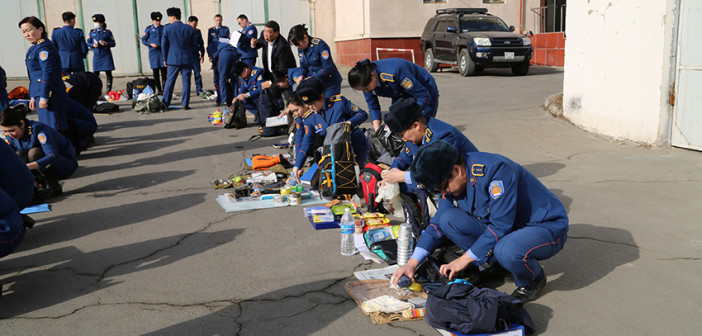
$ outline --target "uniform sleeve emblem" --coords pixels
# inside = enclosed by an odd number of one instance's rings
[[[253,34],[253,30],[249,30],[247,34],[248,35],[252,35]]]
[[[257,81],[261,81],[262,79],[262,77],[260,76],[258,76]]]
[[[39,55],[40,60],[45,61],[48,59],[48,52],[46,51],[41,51]]]
[[[5,137],[2,139],[6,141],[5,142],[9,145],[10,145],[10,141],[6,138]]]
[[[322,50],[321,57],[326,60],[327,59],[329,58],[329,52],[326,50],[324,50],[323,52]]]
[[[300,124],[298,123],[296,123],[296,129],[299,129],[300,128]]]
[[[358,112],[359,111],[359,107],[357,105],[353,104],[351,104],[351,110],[355,112]]]
[[[405,146],[405,153],[409,153],[409,148]]]
[[[302,52],[299,52],[299,58],[303,58],[304,57]]]
[[[407,90],[411,89],[413,87],[413,83],[410,79],[406,78],[404,78],[401,83],[401,86]]]
[[[308,131],[308,127],[306,124],[304,128],[305,128],[305,134],[308,134],[309,130]]]
[[[496,181],[492,181],[489,185],[489,193],[492,199],[496,199],[500,197],[504,192],[504,188],[503,183],[501,180],[494,180]]]
[[[37,137],[38,139],[41,144],[46,144],[47,139],[44,133],[42,132],[37,135]]]

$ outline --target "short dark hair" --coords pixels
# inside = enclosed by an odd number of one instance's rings
[[[348,80],[351,87],[358,90],[362,89],[369,85],[372,79],[372,71],[373,73],[372,63],[367,58],[356,63],[356,65],[349,71],[348,76]]]
[[[178,20],[182,19],[181,18],[181,12],[180,8],[175,7],[171,7],[166,10],[168,16],[170,17],[170,16],[174,17]]]
[[[73,13],[69,11],[62,13],[62,16],[63,22],[68,22],[73,19],[75,19],[76,15]]]
[[[286,74],[285,72],[278,70],[273,70],[272,73],[272,83],[275,83],[288,82],[287,72]]]
[[[288,41],[291,45],[298,46],[299,42],[304,40],[305,36],[309,37],[308,30],[305,26],[305,24],[299,24],[294,26],[290,29],[288,37]]]
[[[248,17],[244,14],[240,14],[237,18],[238,19],[244,19],[248,21]]]
[[[219,18],[217,17],[222,18],[222,15],[218,13],[219,14],[215,14],[214,17],[215,18]]]
[[[24,120],[26,124],[26,108],[21,107],[24,105],[19,105],[15,107],[8,107],[1,111],[0,112],[0,126],[9,127],[16,126],[20,126],[20,122]]]
[[[199,21],[197,17],[195,16],[191,16],[188,18],[188,22],[197,22]]]
[[[292,91],[284,91],[283,94],[283,99],[288,102],[286,103],[288,104],[292,104],[292,105],[304,107],[305,105],[300,99],[296,93]]]
[[[18,24],[18,26],[21,30],[21,26],[26,23],[30,24],[36,28],[40,28],[43,30],[42,35],[42,36],[46,36],[47,32],[45,26],[42,21],[38,18],[34,16],[30,16],[23,18]]]
[[[275,32],[279,32],[280,31],[280,27],[278,23],[272,19],[265,24],[265,27],[270,28]]]

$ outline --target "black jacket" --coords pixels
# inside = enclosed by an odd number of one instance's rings
[[[271,69],[280,71],[283,73],[287,74],[288,69],[297,67],[295,59],[290,46],[286,40],[280,34],[273,43],[271,56],[272,65]],[[271,79],[273,75],[269,72],[268,61],[268,52],[271,52],[268,47],[268,42],[264,40],[263,33],[261,33],[260,37],[257,41],[255,49],[262,48],[262,57],[264,68],[264,79]]]

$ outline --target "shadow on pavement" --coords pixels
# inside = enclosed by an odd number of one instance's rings
[[[205,193],[194,193],[143,201],[110,207],[102,207],[80,213],[73,213],[42,220],[33,228],[28,230],[23,242],[18,246],[18,251],[28,251],[34,248],[71,240],[86,236],[96,232],[144,222],[163,216],[173,214],[198,205],[205,202]]]
[[[548,162],[542,162],[540,163],[526,164],[522,166],[539,179],[548,176],[555,175],[557,172],[566,167],[566,165],[562,163]]]
[[[159,124],[170,122],[188,121],[192,118],[164,118],[160,119],[148,119],[132,120],[124,121],[112,122],[101,124],[99,126],[100,133],[107,131],[111,131],[126,128],[140,127],[147,126],[153,126]]]
[[[0,280],[3,285],[2,305],[0,305],[0,318],[6,318],[20,315],[67,302],[104,288],[123,283],[109,278],[151,269],[168,265],[185,258],[199,254],[220,245],[222,241],[230,242],[243,232],[242,228],[214,232],[197,232],[189,234],[170,236],[127,245],[113,247],[86,253],[74,247],[66,247],[27,256],[3,262],[3,266],[24,269],[59,263],[50,269],[30,271],[11,275]],[[96,304],[94,299],[90,298],[74,305]],[[65,314],[81,307],[73,307],[69,310],[62,310],[60,314]],[[186,239],[197,241],[184,247]]]
[[[196,170],[188,170],[184,171],[164,171],[121,177],[112,179],[104,180],[76,189],[70,190],[70,194],[74,195],[82,193],[96,193],[93,197],[111,197],[119,194],[126,193],[155,186],[167,182],[173,181],[194,174]]]
[[[102,137],[98,145],[102,146],[106,146],[126,143],[132,145],[139,142],[155,140],[161,140],[175,138],[182,138],[188,136],[202,135],[213,130],[211,127],[199,127],[197,128],[188,128],[158,133],[154,133],[140,136],[120,137],[112,137],[108,136]]]

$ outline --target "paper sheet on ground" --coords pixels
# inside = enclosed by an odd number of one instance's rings
[[[19,212],[22,214],[29,214],[52,211],[47,203],[43,203],[45,204],[40,204],[26,207]]]
[[[354,272],[354,275],[360,280],[367,280],[374,279],[385,280],[389,280],[394,272],[400,267],[396,264],[384,268],[361,271]]]
[[[290,206],[286,202],[279,204],[275,203],[273,199],[250,201],[234,202],[230,200],[230,197],[225,194],[218,196],[216,200],[226,212],[234,212],[261,209]],[[302,199],[300,205],[307,206],[315,204],[320,204],[327,203],[327,200],[316,198],[311,198],[309,199]]]

